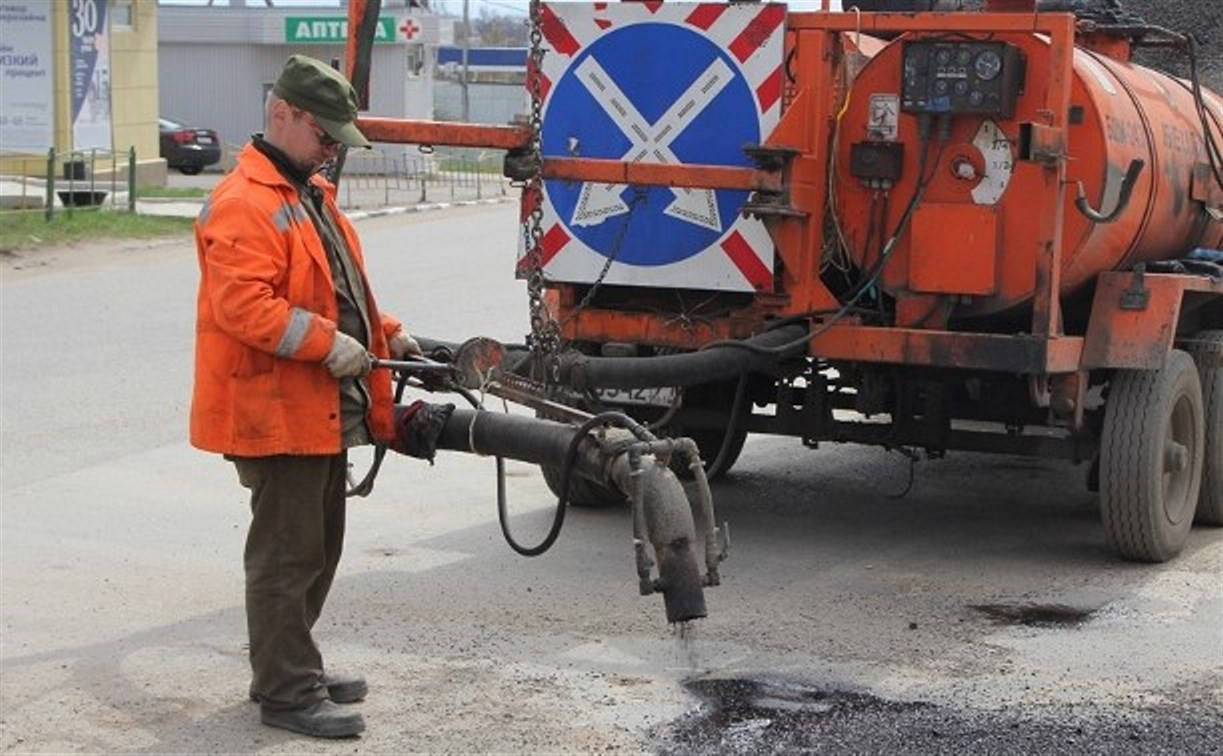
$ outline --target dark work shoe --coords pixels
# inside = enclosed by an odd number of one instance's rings
[[[353,737],[366,730],[362,714],[341,708],[329,700],[324,699],[305,709],[293,710],[275,710],[261,707],[261,722],[266,725],[320,738],[340,738]]]
[[[368,686],[364,678],[355,675],[335,674],[324,673],[322,683],[326,687],[328,696],[331,701],[338,704],[346,704],[358,702],[364,699],[368,692]],[[251,701],[260,702],[260,697],[252,682],[249,691],[249,697]]]
[[[368,692],[368,686],[364,678],[356,675],[347,675],[340,673],[323,673],[322,682],[327,690],[328,696],[332,702],[339,704],[355,703],[364,699]]]

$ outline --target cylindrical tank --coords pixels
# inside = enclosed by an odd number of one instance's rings
[[[951,110],[950,116],[929,116],[924,189],[881,274],[881,286],[894,297],[948,296],[958,318],[1017,310],[1030,301],[1034,290],[1038,244],[1037,199],[1044,189],[1041,166],[1029,160],[1026,124],[1041,123],[1051,76],[1049,39],[1032,34],[995,34],[987,38],[906,36],[892,42],[864,67],[856,79],[837,130],[834,199],[838,228],[850,260],[860,271],[871,272],[918,190],[921,143],[918,111]],[[1223,205],[1223,195],[1209,169],[1202,125],[1189,83],[1131,63],[1077,48],[1074,53],[1068,128],[1067,184],[1062,239],[1061,293],[1065,296],[1081,289],[1103,271],[1127,268],[1138,262],[1178,257],[1197,246],[1223,247],[1223,225],[1207,211],[1206,204]],[[1144,162],[1127,203],[1111,222],[1092,221],[1075,207],[1077,181],[1082,183],[1090,207],[1107,213],[1117,204],[1127,170],[1136,159]],[[1223,102],[1212,92],[1202,90],[1217,145],[1223,145]],[[990,48],[1001,55],[982,56]]]

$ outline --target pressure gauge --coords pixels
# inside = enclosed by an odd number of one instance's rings
[[[976,57],[974,64],[974,70],[979,80],[988,81],[992,80],[998,76],[1002,68],[1002,60],[999,54],[993,50],[985,50]]]
[[[914,79],[921,71],[915,55],[905,55],[903,61],[903,66],[904,76],[906,80]]]

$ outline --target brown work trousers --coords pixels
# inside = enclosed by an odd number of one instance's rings
[[[246,606],[253,685],[264,707],[274,709],[297,709],[307,707],[327,696],[322,682],[323,660],[310,633],[323,608],[341,556],[345,526],[347,454],[343,452],[337,455],[309,456],[232,457],[242,485],[250,489],[252,517],[245,548]]]

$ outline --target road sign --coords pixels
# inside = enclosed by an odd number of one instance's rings
[[[574,156],[642,162],[750,166],[742,147],[762,142],[780,117],[784,5],[648,3],[549,3],[542,8],[545,43],[542,148],[545,156]],[[545,187],[544,226],[545,275],[551,280],[577,282],[596,281],[608,263],[605,283],[684,288],[758,291],[772,289],[773,246],[761,222],[738,216],[747,192],[548,181]]]

